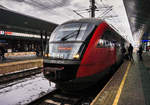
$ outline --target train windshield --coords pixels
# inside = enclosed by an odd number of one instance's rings
[[[65,24],[58,26],[52,34],[49,41],[49,48],[47,48],[47,50],[49,49],[48,54],[49,52],[50,58],[55,59],[69,59],[80,58],[81,55],[85,45],[85,43],[84,43],[86,39],[90,34],[93,30],[95,26],[93,24],[85,23],[69,23]]]
[[[86,31],[89,25],[87,24],[89,23],[69,23],[67,24],[66,24],[58,26],[52,34],[50,41],[83,41],[85,38]]]

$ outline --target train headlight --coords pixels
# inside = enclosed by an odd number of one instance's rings
[[[79,59],[80,57],[80,55],[78,54],[76,54],[74,55],[73,56],[74,59]]]
[[[50,57],[50,54],[48,52],[47,56]]]
[[[45,57],[50,57],[50,56],[49,52],[48,54],[44,54]]]

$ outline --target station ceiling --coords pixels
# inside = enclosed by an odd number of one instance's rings
[[[127,14],[129,21],[131,29],[131,30],[134,36],[134,33],[138,32],[142,32],[138,35],[142,35],[138,37],[141,37],[143,39],[149,39],[150,41],[150,0],[123,0],[127,13]]]
[[[27,15],[22,14],[9,10],[6,8],[0,7],[0,30],[11,31],[23,33],[38,34],[40,35],[40,33],[44,33],[46,32],[48,34],[52,32],[55,28],[57,25],[57,24],[50,22],[49,22],[35,18],[30,16],[25,16]]]

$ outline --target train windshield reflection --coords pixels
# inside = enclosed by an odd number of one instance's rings
[[[61,25],[55,29],[55,30],[52,34],[50,41],[81,41],[85,39],[83,38],[87,29],[88,25],[87,23],[72,23],[68,24],[70,23],[62,25]]]

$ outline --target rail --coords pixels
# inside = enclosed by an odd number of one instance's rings
[[[16,72],[4,74],[0,74],[0,84],[11,81],[13,81],[13,80],[21,78],[32,75],[39,73],[41,73],[41,69],[43,68],[39,67],[41,68],[37,67],[33,67],[35,68],[26,69],[21,71],[16,71]]]

